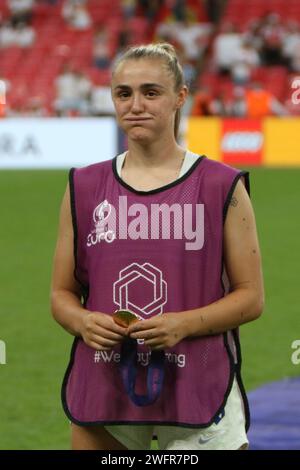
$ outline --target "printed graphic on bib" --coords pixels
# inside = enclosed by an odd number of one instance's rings
[[[120,363],[120,353],[115,352],[114,350],[109,351],[95,350],[93,360],[95,364],[108,363]],[[176,366],[183,369],[186,365],[187,360],[185,354],[177,354],[173,352],[165,352],[165,358],[168,363]],[[146,367],[150,364],[151,352],[139,351],[137,355],[137,361],[141,366]]]
[[[140,264],[136,263],[132,263],[120,271],[118,279],[113,283],[113,301],[119,310],[130,310],[142,320],[146,320],[154,316],[163,314],[163,307],[167,301],[167,283],[163,278],[163,274],[161,270],[149,263]],[[120,363],[121,357],[120,353],[114,350],[106,351],[96,350],[92,361],[96,364],[111,363]],[[169,351],[165,353],[165,359],[168,363],[180,368],[186,368],[186,355],[177,353],[173,351]],[[137,363],[145,368],[150,364],[151,354],[151,350],[141,350],[139,349],[137,353]],[[144,340],[142,339],[137,340],[139,345],[144,345]]]
[[[113,299],[119,310],[129,310],[136,314],[142,319],[146,319],[163,313],[163,307],[167,301],[167,285],[163,278],[162,271],[149,263],[145,263],[141,265],[137,263],[133,263],[128,266],[119,272],[119,279],[113,284]],[[141,298],[144,300],[142,305]],[[143,294],[141,297],[141,291]]]
[[[104,239],[107,243],[111,243],[116,237],[115,232],[108,229],[107,225],[107,221],[110,217],[112,206],[105,200],[99,204],[94,210],[93,215],[93,221],[95,225],[95,229],[88,235],[87,246],[91,246],[94,245]]]

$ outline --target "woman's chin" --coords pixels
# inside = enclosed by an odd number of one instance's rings
[[[151,139],[151,137],[150,132],[142,128],[134,128],[136,129],[131,129],[129,133],[128,131],[128,138],[133,141],[145,142],[145,143],[150,141]]]

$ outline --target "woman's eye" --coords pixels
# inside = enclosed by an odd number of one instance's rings
[[[127,91],[117,91],[115,94],[116,97],[119,98],[126,98],[131,94]]]
[[[153,97],[157,95],[157,92],[155,91],[148,91],[147,94],[148,96]]]

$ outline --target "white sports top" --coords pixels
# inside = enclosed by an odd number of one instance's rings
[[[177,178],[181,178],[191,167],[199,157],[199,155],[187,150],[185,154],[184,160],[181,167],[180,173]],[[120,178],[121,178],[121,170],[123,166],[127,151],[117,156],[117,165],[116,163],[117,168],[117,172]]]

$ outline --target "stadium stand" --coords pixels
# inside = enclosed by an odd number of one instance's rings
[[[246,94],[257,83],[270,94],[273,105],[265,113],[284,115],[290,113],[290,83],[300,70],[300,2],[296,0],[248,0],[221,0],[212,2],[208,0],[190,0],[186,2],[178,0],[132,0],[0,0],[0,78],[8,83],[7,116],[24,115],[80,115],[81,111],[77,109],[63,112],[57,108],[57,78],[68,63],[75,73],[80,72],[90,81],[93,87],[108,87],[110,75],[110,63],[129,45],[162,40],[171,41],[178,49],[191,90],[192,114],[215,114],[239,116],[247,115]],[[28,10],[19,18],[15,18],[13,8],[18,2],[27,4]],[[202,112],[198,95],[206,94],[206,112]],[[218,10],[218,14],[211,14],[213,3]],[[218,18],[218,23],[212,24],[207,18]],[[223,57],[223,63],[218,63],[218,57]],[[27,30],[19,35],[18,30]],[[244,101],[244,111],[240,105]]]

